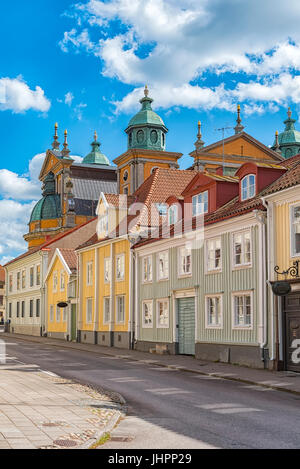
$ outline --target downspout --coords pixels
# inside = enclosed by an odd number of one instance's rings
[[[262,262],[262,270],[261,289],[263,310],[262,319],[262,342],[260,343],[261,353],[261,358],[264,363],[266,358],[264,351],[268,341],[267,326],[268,325],[267,318],[267,297],[266,293],[267,271],[266,246],[266,223],[264,215],[257,210],[253,211],[255,217],[260,224],[260,251]]]
[[[274,206],[268,202],[264,196],[260,199],[267,210],[267,219],[268,241],[268,256],[267,254],[268,262],[268,269],[267,284],[269,289],[271,290],[271,285],[272,275],[273,270],[274,266],[274,238],[272,241],[272,235],[274,232],[274,213],[272,207]],[[271,316],[271,355],[269,358],[270,362],[276,361],[276,345],[274,344],[275,316],[277,322],[278,308],[278,302],[276,298],[274,309],[274,298],[272,292],[271,292],[270,310]]]

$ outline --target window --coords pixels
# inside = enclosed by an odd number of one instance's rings
[[[21,275],[19,271],[17,274],[17,290],[20,290],[20,283]]]
[[[143,258],[143,282],[151,282],[152,280],[152,256],[148,256]]]
[[[165,251],[158,254],[158,280],[163,280],[168,279],[169,274],[168,257],[168,251]]]
[[[86,322],[88,323],[92,323],[93,315],[93,300],[92,298],[88,298],[87,300],[86,307]]]
[[[251,236],[250,231],[245,231],[247,232],[235,233],[233,236],[233,262],[234,266],[238,266],[247,265],[251,264]]]
[[[33,315],[33,300],[30,300],[30,316],[32,319]]]
[[[123,194],[128,195],[129,194],[129,190],[128,186],[124,186],[123,189]]]
[[[66,322],[67,320],[67,318],[68,308],[63,308],[63,322]]]
[[[9,317],[11,320],[12,316],[12,303],[9,303]]]
[[[56,307],[56,322],[60,322],[61,320],[61,310],[57,305]]]
[[[120,281],[124,280],[125,270],[125,258],[124,254],[123,254],[116,256],[116,280],[119,281]]]
[[[169,327],[169,301],[167,300],[158,300],[157,303],[157,326],[158,328]]]
[[[300,206],[292,206],[291,209],[291,244],[292,256],[296,255],[300,253]]]
[[[125,321],[125,297],[123,296],[118,296],[116,300],[116,305],[117,309],[116,314],[117,312],[117,317],[116,322],[119,323],[124,323]]]
[[[111,279],[111,259],[109,258],[105,258],[104,261],[104,279],[105,283],[110,283]]]
[[[104,300],[104,313],[103,320],[104,324],[108,324],[110,321],[110,297],[105,297]]]
[[[207,327],[213,327],[211,328],[221,327],[222,325],[222,312],[221,307],[222,305],[221,296],[210,296],[206,297],[206,319]]]
[[[13,290],[13,276],[11,273],[9,276],[9,292],[12,292]]]
[[[215,238],[217,239],[207,240],[206,244],[207,264],[207,271],[220,270],[221,268],[221,238]]]
[[[168,206],[166,204],[162,203],[158,203],[154,205],[156,205],[156,208],[160,216],[166,216],[168,211]]]
[[[33,287],[34,285],[34,267],[31,267],[30,270],[30,287]]]
[[[39,286],[40,284],[40,265],[37,265],[36,268],[36,285]]]
[[[53,292],[57,292],[58,279],[58,275],[56,271],[53,274]]]
[[[54,320],[54,309],[53,305],[50,305],[49,316],[50,323],[51,322],[55,321]]]
[[[16,317],[19,318],[20,316],[20,304],[21,303],[17,302],[16,307]]]
[[[25,316],[25,301],[22,301],[21,310],[22,318],[26,317]]]
[[[193,216],[197,216],[208,212],[208,190],[197,195],[192,197],[192,204]]]
[[[88,262],[87,265],[87,275],[86,282],[87,286],[92,286],[93,282],[93,262]]]
[[[255,196],[256,191],[255,184],[255,175],[251,174],[244,177],[241,182],[241,200],[246,200]]]
[[[144,301],[143,304],[143,327],[145,328],[149,327],[153,327],[153,302],[151,301]]]
[[[36,302],[36,317],[39,318],[40,316],[40,299],[37,299]]]
[[[97,231],[99,234],[103,233],[107,233],[108,231],[108,216],[107,214],[99,218],[98,224]]]
[[[26,287],[26,270],[23,270],[22,273],[22,289],[25,289]]]
[[[250,327],[252,324],[252,308],[251,293],[244,293],[242,294],[233,294],[233,324],[235,328],[244,327]]]
[[[179,276],[191,275],[192,271],[192,263],[191,248],[184,247],[180,247],[182,248],[179,248]]]
[[[169,225],[171,225],[175,224],[178,220],[178,209],[177,205],[173,204],[175,205],[171,205],[168,211],[168,221]]]
[[[65,290],[65,273],[63,269],[60,274],[60,290],[63,291]]]

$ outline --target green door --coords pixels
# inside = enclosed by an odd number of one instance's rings
[[[188,298],[182,298],[178,299],[178,332],[179,350],[179,354],[190,355],[195,355],[195,297],[190,297]]]
[[[71,341],[72,341],[76,340],[77,336],[77,331],[76,322],[77,324],[76,317],[76,306],[77,305],[73,304],[71,306]]]

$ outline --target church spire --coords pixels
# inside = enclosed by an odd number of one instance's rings
[[[64,135],[64,141],[62,155],[65,157],[69,157],[70,151],[68,146],[68,142],[67,137],[68,139],[68,134],[67,130],[65,130]]]
[[[54,139],[52,145],[53,150],[59,150],[60,144],[58,138],[58,123],[55,123],[55,128]]]
[[[199,119],[198,123],[198,127],[197,140],[195,143],[196,151],[200,151],[203,147],[205,142],[202,139],[201,127],[201,123]]]
[[[244,130],[244,126],[240,123],[242,122],[240,114],[241,109],[239,103],[237,106],[237,121],[236,119],[237,124],[234,129],[235,130],[235,134],[239,134],[240,133]]]
[[[278,130],[276,130],[275,135],[275,141],[274,150],[279,154],[281,154],[281,151],[279,143],[279,135]]]

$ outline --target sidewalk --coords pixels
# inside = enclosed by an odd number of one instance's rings
[[[105,432],[110,432],[123,414],[122,409],[122,399],[115,393],[99,392],[85,386],[43,372],[33,365],[24,365],[12,360],[5,365],[0,365],[0,449],[73,449],[88,448],[99,440]]]
[[[26,341],[56,346],[60,348],[64,348],[73,349],[105,355],[118,357],[125,360],[138,361],[151,364],[180,370],[192,373],[196,373],[207,376],[207,379],[212,379],[221,378],[245,383],[254,386],[259,386],[296,394],[300,396],[300,374],[284,371],[280,372],[276,371],[260,370],[228,364],[207,362],[198,360],[192,357],[177,355],[156,355],[137,351],[114,348],[105,347],[98,345],[93,345],[73,343],[47,338],[26,336],[14,334],[1,334],[0,337],[20,339]]]

